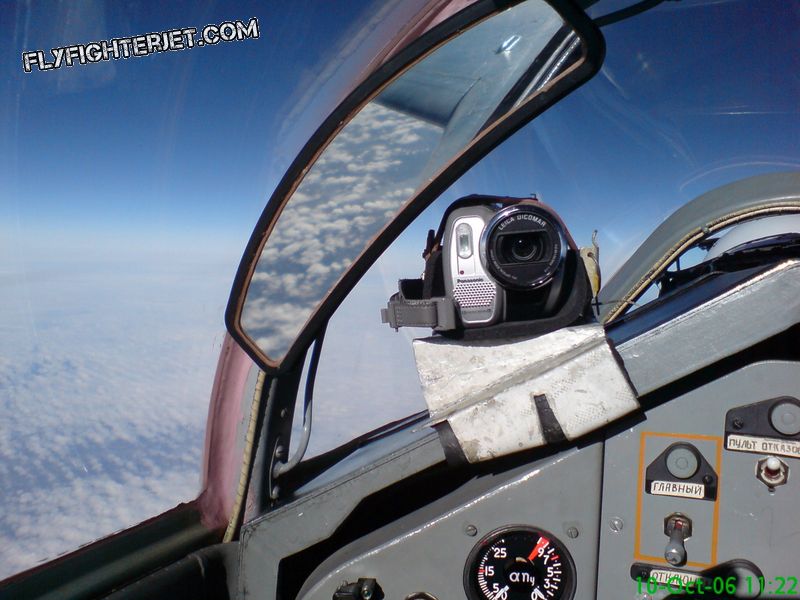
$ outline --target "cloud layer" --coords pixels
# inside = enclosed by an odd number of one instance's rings
[[[373,102],[365,107],[345,128],[325,151],[298,188],[277,223],[258,262],[243,313],[242,321],[245,329],[271,357],[280,358],[320,300],[362,250],[366,241],[374,236],[414,192],[429,157],[441,134],[441,129],[416,119],[380,106]]]
[[[4,294],[0,297],[0,574],[2,578],[147,519],[197,495],[205,422],[211,385],[223,332],[221,321],[232,265],[195,263],[170,268],[170,259],[104,266],[87,259],[66,264],[55,258],[35,265],[1,264]]]

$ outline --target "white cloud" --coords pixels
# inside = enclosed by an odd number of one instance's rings
[[[59,264],[57,256],[36,268],[3,261],[0,271],[14,274],[16,285],[5,287],[0,304],[0,579],[147,519],[197,495],[208,401],[223,332],[222,316],[235,261],[208,264],[198,260],[181,269],[153,261],[139,261],[111,268],[84,263]]]
[[[413,193],[430,155],[441,135],[441,129],[371,102],[352,120],[325,151],[298,188],[274,229],[261,256],[249,291],[242,318],[245,329],[275,358],[283,355],[319,301],[363,249],[365,243],[379,231]]]

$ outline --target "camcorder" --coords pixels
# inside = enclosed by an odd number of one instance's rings
[[[422,279],[400,279],[398,292],[391,297],[386,309],[382,309],[382,321],[393,327],[429,327],[444,335],[469,338],[516,337],[539,334],[593,319],[591,307],[592,291],[580,253],[563,222],[553,209],[534,198],[517,198],[473,195],[458,200],[447,209],[437,232],[430,230],[424,253],[425,269]]]

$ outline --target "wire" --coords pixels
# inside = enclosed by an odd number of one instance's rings
[[[311,433],[313,410],[313,394],[316,375],[326,330],[328,324],[325,324],[315,340],[307,375],[304,396],[303,430],[298,448],[293,456],[286,462],[276,462],[273,469],[273,478],[276,479],[280,476],[285,474],[299,464],[306,452],[309,444]]]

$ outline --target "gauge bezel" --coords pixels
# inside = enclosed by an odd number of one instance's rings
[[[491,531],[482,537],[470,551],[465,564],[463,576],[463,584],[468,600],[486,600],[474,587],[471,582],[471,575],[477,568],[477,560],[484,550],[495,543],[497,539],[513,532],[530,532],[546,537],[552,541],[561,552],[565,567],[565,572],[569,570],[569,577],[564,577],[566,586],[560,600],[573,600],[576,589],[576,578],[577,574],[574,561],[565,543],[558,537],[543,528],[527,525],[515,524],[517,525],[506,525]]]

